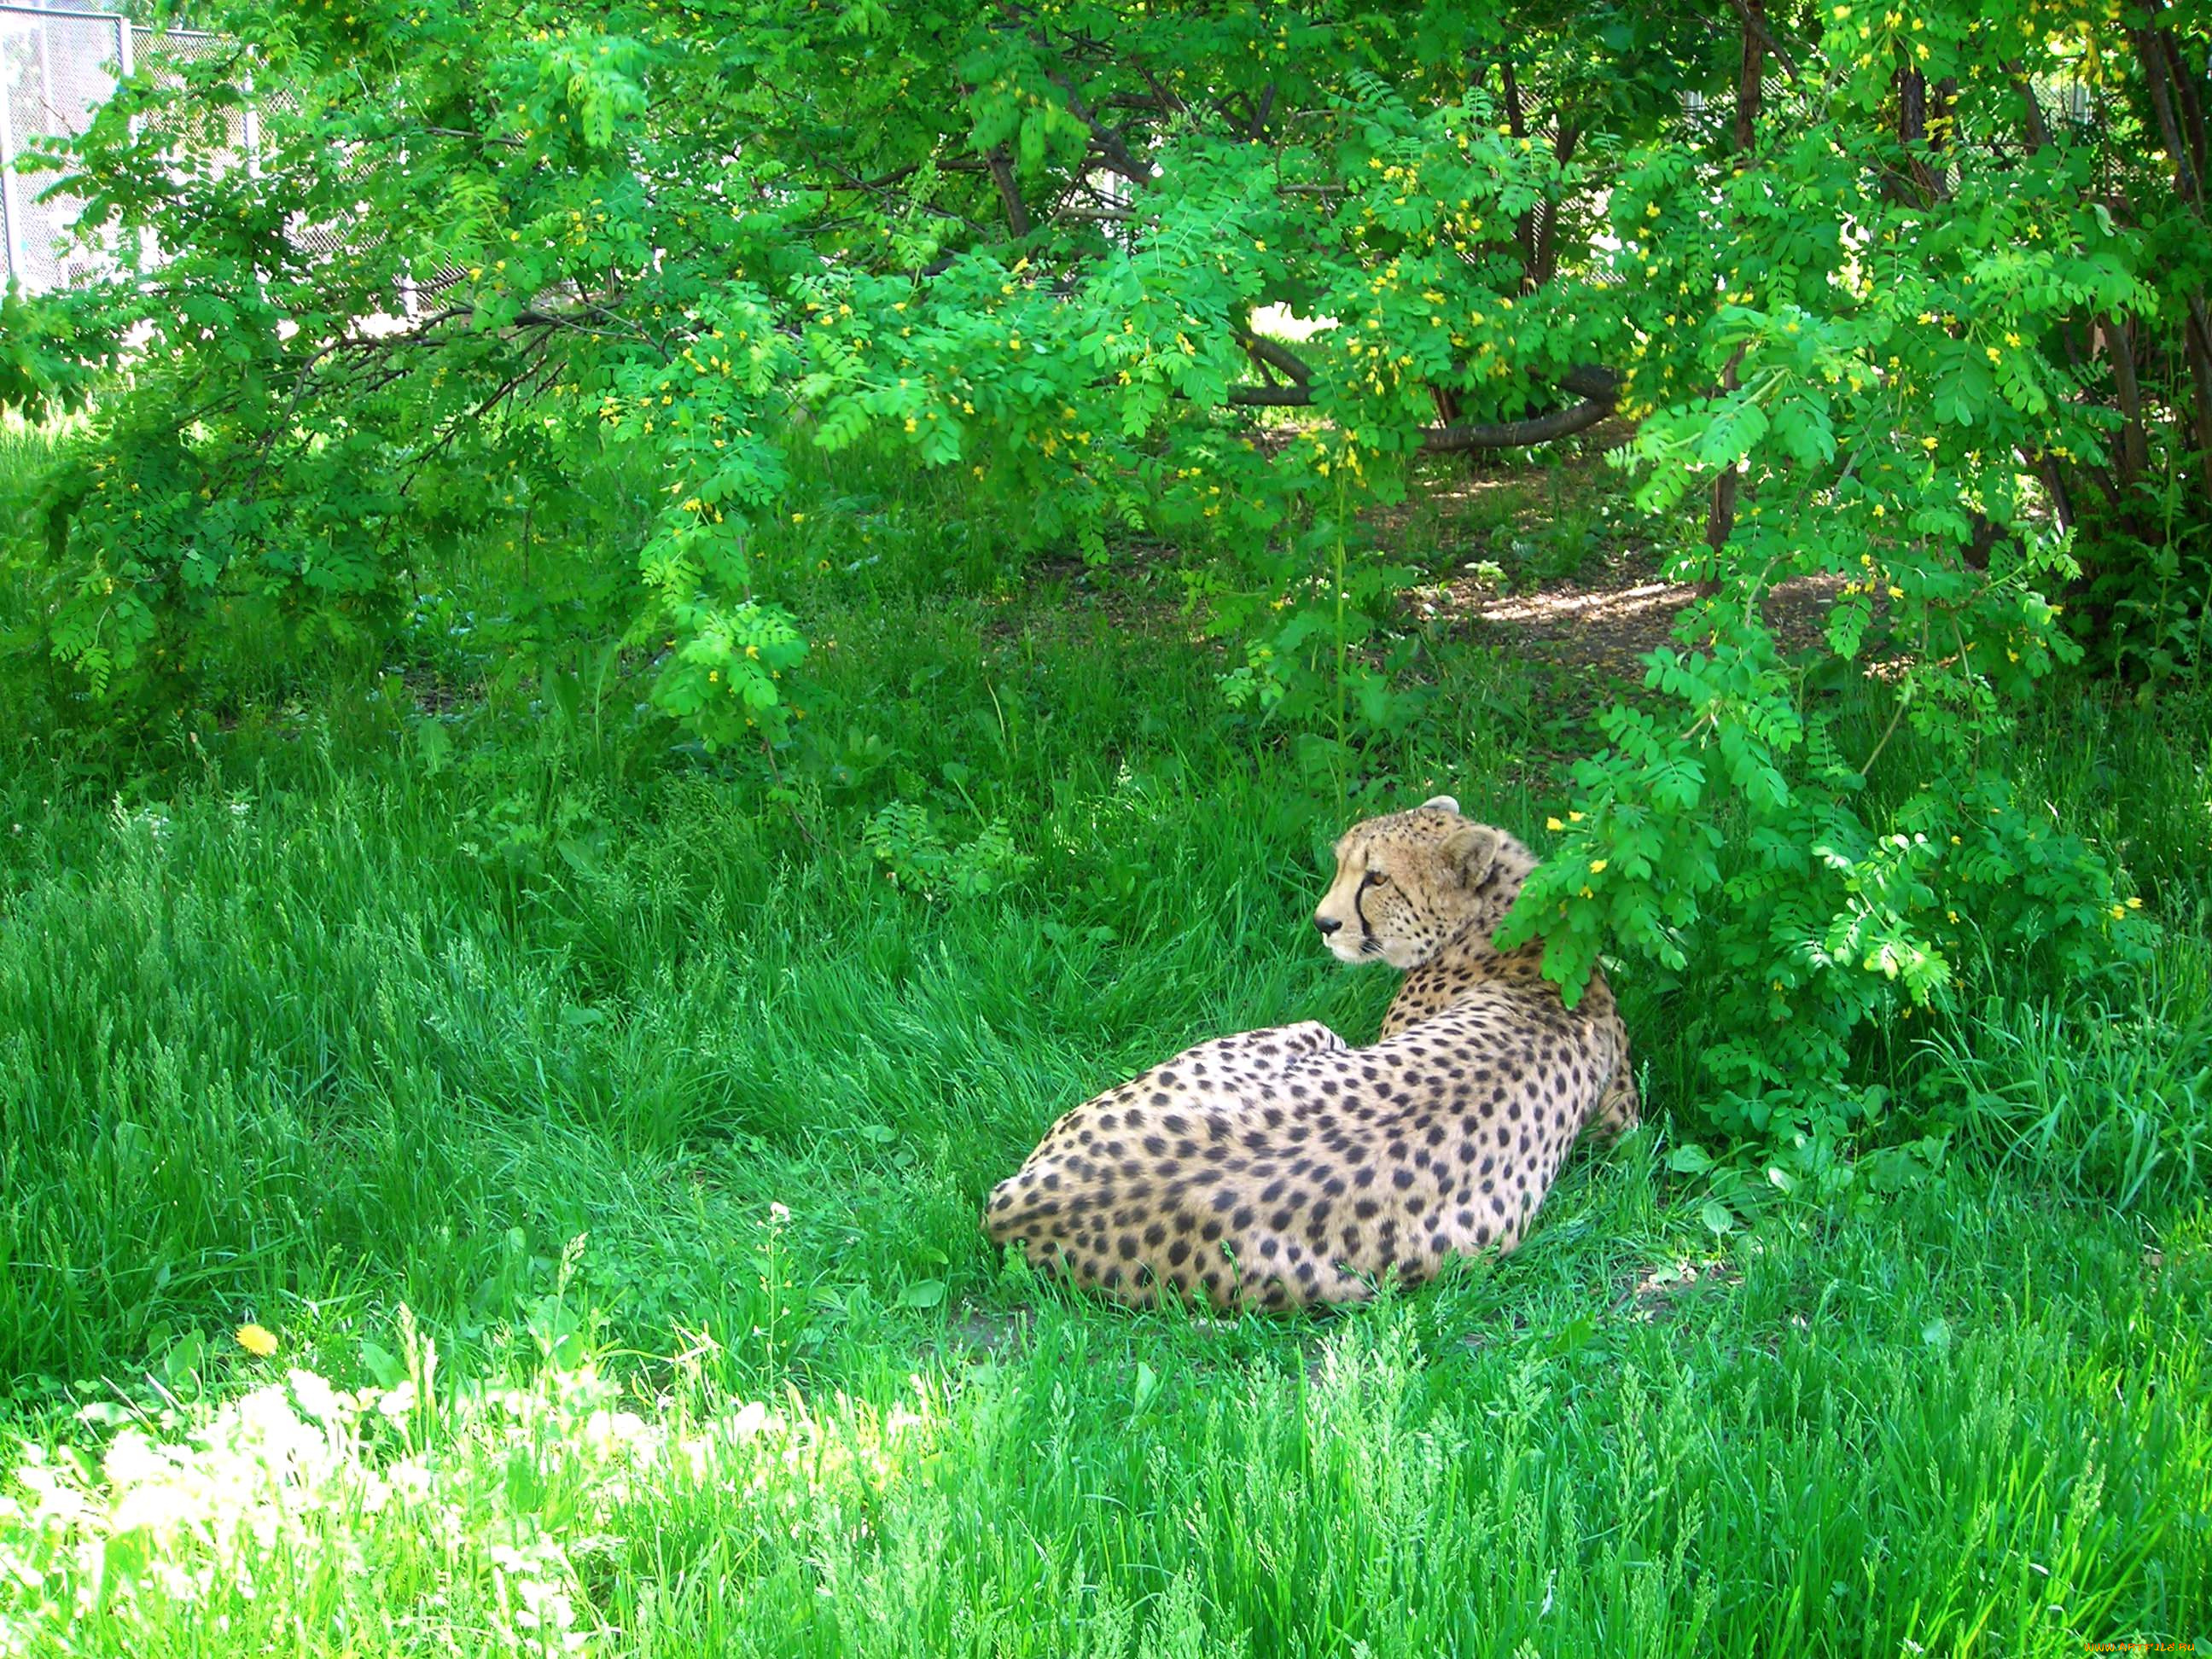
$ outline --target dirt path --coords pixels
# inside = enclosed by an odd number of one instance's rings
[[[1624,586],[1585,586],[1566,582],[1526,593],[1504,593],[1485,583],[1464,578],[1437,589],[1431,613],[1465,620],[1479,638],[1487,635],[1533,656],[1641,678],[1641,656],[1674,641],[1673,630],[1680,613],[1698,597],[1692,586],[1652,580]],[[1843,587],[1843,577],[1820,574],[1781,583],[1765,598],[1763,613],[1785,648],[1808,647],[1820,641],[1827,610]]]

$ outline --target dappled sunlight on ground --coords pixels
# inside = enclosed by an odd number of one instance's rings
[[[1699,597],[1694,585],[1650,580],[1624,587],[1561,585],[1530,593],[1501,593],[1492,586],[1470,578],[1443,585],[1431,599],[1436,613],[1478,623],[1537,653],[1628,671],[1644,653],[1674,643],[1674,629],[1681,611]],[[1765,597],[1763,611],[1785,647],[1813,646],[1819,640],[1826,614],[1844,583],[1841,575],[1815,575],[1781,582]]]

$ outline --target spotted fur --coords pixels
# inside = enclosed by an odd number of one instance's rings
[[[1539,970],[1539,947],[1498,952],[1491,939],[1534,864],[1512,836],[1463,817],[1448,796],[1416,809],[1356,824],[1336,845],[1337,874],[1314,918],[1334,953],[1347,963],[1381,960],[1408,971],[1373,1047],[1355,1049],[1316,1021],[1204,1042],[1062,1115],[1018,1171],[990,1194],[984,1224],[994,1241],[1019,1243],[1030,1260],[1139,1306],[1167,1290],[1215,1306],[1286,1307],[1365,1298],[1384,1277],[1425,1280],[1449,1255],[1517,1245],[1580,1130],[1625,1133],[1638,1118],[1625,1030],[1601,974],[1571,1011]]]

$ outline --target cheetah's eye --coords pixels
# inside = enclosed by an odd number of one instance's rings
[[[1369,885],[1391,885],[1391,879],[1387,873],[1378,870],[1370,869],[1364,872],[1363,879],[1363,887]]]

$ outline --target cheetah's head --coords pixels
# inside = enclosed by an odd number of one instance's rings
[[[1439,795],[1413,810],[1361,822],[1352,827],[1335,845],[1336,874],[1314,918],[1333,953],[1348,964],[1380,960],[1402,969],[1418,967],[1449,941],[1464,933],[1481,950],[1516,896],[1534,861],[1526,848],[1505,832],[1462,817],[1455,799]]]

